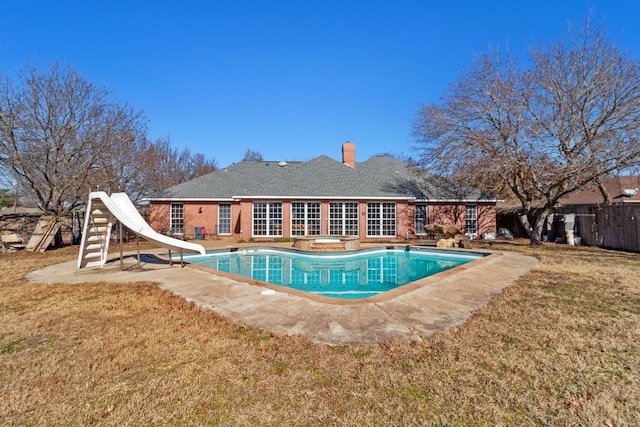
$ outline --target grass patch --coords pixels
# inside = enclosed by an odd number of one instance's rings
[[[6,425],[393,425],[537,425],[541,426],[610,425],[640,425],[640,282],[640,255],[581,247],[492,245],[492,249],[514,250],[539,257],[539,266],[507,289],[461,327],[434,334],[421,343],[394,341],[375,346],[334,347],[314,344],[301,337],[283,337],[234,323],[147,283],[38,284],[25,282],[23,275],[42,266],[75,258],[77,247],[38,253],[0,254],[0,417]]]
[[[12,339],[4,342],[0,342],[0,355],[7,354],[16,353],[26,349],[40,344],[48,341],[52,338],[43,336],[36,336],[32,337],[24,338],[24,337]]]
[[[24,338],[14,339],[9,341],[0,343],[0,355],[8,354],[17,352],[24,348],[24,342],[27,340]]]

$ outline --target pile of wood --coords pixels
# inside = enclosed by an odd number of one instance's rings
[[[54,239],[57,233],[60,231],[61,223],[58,219],[50,217],[42,217],[38,222],[34,231],[26,247],[26,251],[34,251],[45,252]]]
[[[29,212],[25,213],[13,213],[0,215],[0,234],[4,235],[9,234],[14,234],[18,235],[22,242],[18,248],[36,252],[43,252],[52,247],[59,247],[64,244],[79,244],[81,229],[84,217],[83,212],[79,211],[74,211],[71,216],[55,218],[51,216],[45,215],[40,212],[36,213]]]

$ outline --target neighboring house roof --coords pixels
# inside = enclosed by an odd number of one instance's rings
[[[608,192],[613,204],[628,203],[640,203],[640,193],[637,188],[640,188],[640,176],[619,176],[603,181],[603,185]],[[572,194],[559,200],[562,206],[574,205],[599,205],[604,203],[604,198],[596,185],[593,185],[581,191]]]
[[[320,156],[307,162],[247,161],[241,162],[169,188],[148,199],[158,201],[162,200],[215,199],[219,200],[293,198],[298,199],[333,198],[368,199],[400,199],[434,201],[496,201],[496,199],[471,188],[458,186],[448,181],[423,171],[416,170],[405,163],[390,156],[375,156],[364,162],[356,163],[354,168],[325,156]]]

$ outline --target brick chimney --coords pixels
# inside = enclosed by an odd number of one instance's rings
[[[347,140],[342,146],[342,162],[350,167],[355,169],[356,164],[355,151],[355,144]]]

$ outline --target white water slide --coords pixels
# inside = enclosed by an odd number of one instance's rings
[[[142,238],[170,251],[174,250],[180,252],[181,258],[184,251],[193,251],[205,255],[205,250],[202,245],[184,241],[161,234],[153,230],[140,214],[126,193],[115,193],[110,196],[103,191],[89,193],[78,261],[78,268],[97,266],[103,267],[107,260],[108,251],[110,238],[114,219]]]

